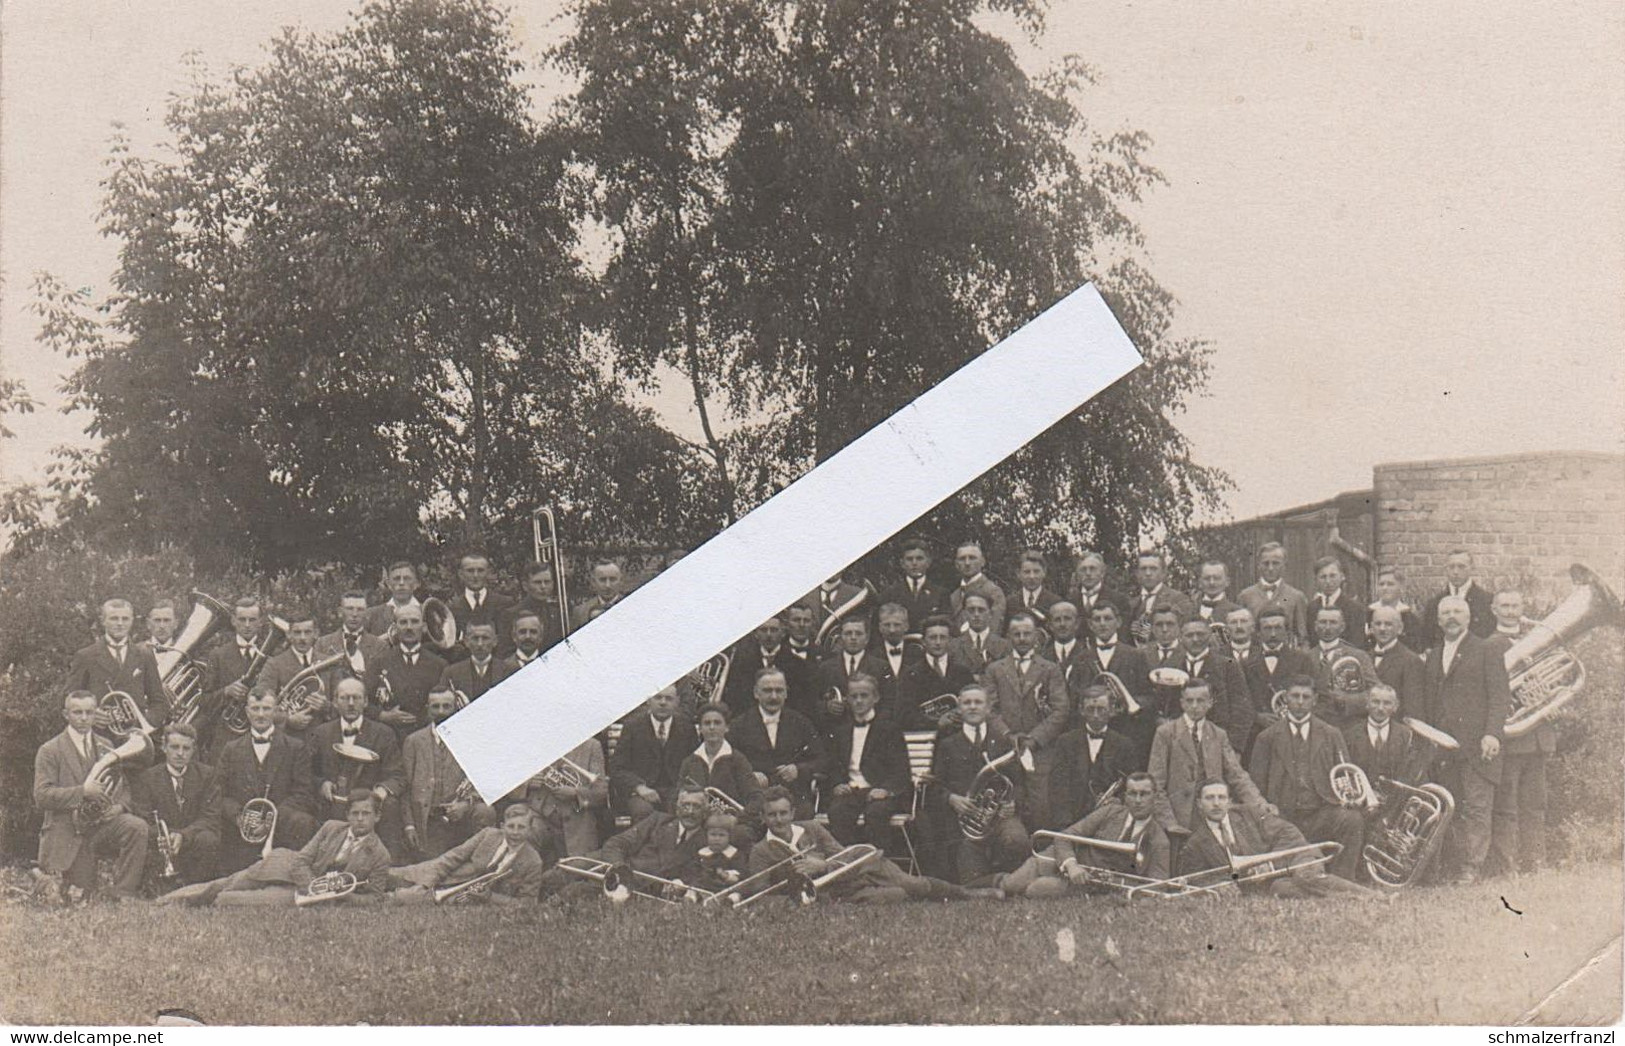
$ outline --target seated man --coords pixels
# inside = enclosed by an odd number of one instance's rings
[[[1258,814],[1265,813],[1265,801],[1244,769],[1224,730],[1205,719],[1213,701],[1208,684],[1196,678],[1187,683],[1181,693],[1182,716],[1160,725],[1153,740],[1149,770],[1158,788],[1158,817],[1165,828],[1190,827],[1195,815],[1197,785],[1210,777],[1222,777],[1245,806]]]
[[[532,777],[522,789],[524,801],[535,814],[530,829],[532,843],[540,853],[555,857],[561,855],[580,856],[597,849],[599,842],[598,812],[608,805],[609,782],[600,745],[596,737],[588,737],[545,771]]]
[[[945,796],[935,809],[936,833],[956,853],[958,882],[969,886],[994,887],[995,873],[1013,871],[1031,854],[1028,836],[1013,798],[990,813],[982,812],[985,821],[981,839],[967,838],[963,826],[966,818],[978,813],[977,776],[990,762],[1014,751],[1009,739],[996,735],[987,722],[989,711],[988,692],[975,683],[959,692],[959,705],[962,724],[959,730],[936,740],[932,772],[938,786],[928,794]],[[1007,779],[1014,788],[1012,796],[1018,795],[1023,768],[1017,759],[1006,760],[994,773]]]
[[[776,668],[759,669],[752,684],[753,699],[749,707],[733,715],[729,725],[729,743],[755,767],[756,783],[763,788],[776,783],[789,788],[796,797],[801,816],[811,817],[813,809],[812,791],[814,779],[825,772],[828,759],[825,738],[811,720],[793,708],[786,707],[789,693],[788,680],[784,670]]]
[[[733,750],[727,740],[729,725],[726,706],[715,702],[702,708],[699,718],[700,746],[684,760],[679,769],[680,779],[697,783],[701,790],[717,789],[740,807],[742,824],[735,840],[742,843],[759,837],[759,799],[762,791],[750,762],[745,756]]]
[[[1079,707],[1083,725],[1060,736],[1055,743],[1056,757],[1050,784],[1051,812],[1056,826],[1075,822],[1093,810],[1098,800],[1132,769],[1132,743],[1109,724],[1112,717],[1110,694],[1103,684],[1091,684],[1081,691]]]
[[[1262,874],[1267,866],[1256,866],[1236,871],[1231,860],[1306,846],[1302,833],[1288,821],[1272,814],[1256,814],[1248,809],[1231,806],[1230,787],[1221,779],[1203,781],[1198,791],[1199,817],[1181,853],[1174,872],[1181,877],[1192,877],[1197,885],[1212,885],[1223,891],[1263,892],[1278,897],[1325,896],[1341,892],[1364,894],[1369,892],[1341,877],[1327,875],[1319,864],[1311,864],[1313,853],[1287,859],[1294,872],[1265,881],[1249,881],[1249,877]]]
[[[783,787],[773,787],[764,794],[763,814],[768,830],[766,836],[750,850],[749,871],[754,876],[794,856],[787,866],[814,880],[829,871],[828,859],[844,847],[816,821],[794,821],[793,798]],[[882,855],[830,885],[823,895],[864,903],[888,903],[912,899],[961,899],[976,896],[1000,896],[993,890],[974,891],[937,879],[909,875]]]
[[[892,837],[891,816],[906,809],[910,785],[910,770],[907,747],[902,733],[891,718],[877,715],[878,685],[875,679],[860,673],[848,680],[851,717],[836,728],[828,815],[830,831],[844,844],[865,841],[884,850]],[[861,832],[857,821],[864,820]]]
[[[736,885],[749,874],[749,846],[741,847],[732,841],[738,825],[738,817],[731,812],[714,810],[705,819],[705,846],[696,851],[693,858],[677,869],[674,878],[710,893],[719,893]]]
[[[626,812],[634,824],[660,810],[669,809],[681,780],[679,772],[682,763],[699,743],[693,724],[675,714],[679,701],[675,687],[667,687],[646,701],[645,712],[628,718],[609,764],[612,803],[615,810]]]
[[[404,853],[404,819],[399,798],[405,791],[403,762],[397,732],[380,721],[365,717],[366,700],[364,682],[354,678],[342,679],[335,685],[332,697],[336,716],[307,730],[311,769],[321,803],[318,808],[326,820],[345,820],[344,797],[357,789],[368,789],[378,802],[379,828],[384,845]],[[377,758],[356,758],[343,752],[364,749]],[[427,716],[427,693],[424,698],[423,715]]]
[[[238,822],[243,807],[254,798],[266,798],[278,808],[274,840],[292,847],[302,847],[317,831],[312,770],[307,739],[293,738],[274,724],[275,698],[271,695],[250,696],[245,704],[251,731],[226,743],[220,757],[221,801],[224,830],[218,872],[242,870],[260,857],[260,844],[244,841]]]
[[[432,903],[434,890],[439,887],[468,882],[491,872],[504,871],[504,876],[492,882],[477,895],[482,899],[499,906],[535,900],[543,873],[543,861],[530,841],[532,810],[523,803],[513,803],[504,810],[500,827],[484,827],[468,839],[433,859],[397,869],[392,875],[408,885],[392,893],[391,900],[403,904]]]
[[[277,848],[244,870],[218,879],[182,887],[156,899],[158,904],[241,906],[292,906],[297,892],[306,891],[312,879],[331,871],[345,871],[355,876],[360,885],[355,893],[332,904],[373,898],[382,890],[391,855],[374,832],[379,816],[377,799],[370,790],[358,789],[349,794],[345,820],[327,820],[301,850]]]
[[[1372,688],[1368,699],[1367,718],[1344,728],[1344,736],[1350,760],[1364,771],[1373,787],[1378,787],[1379,778],[1386,778],[1414,786],[1424,783],[1435,750],[1432,744],[1415,734],[1410,727],[1396,719],[1400,706],[1399,698],[1394,688],[1380,684]]]
[[[610,838],[600,849],[581,856],[615,866],[627,865],[636,871],[671,880],[692,863],[698,850],[706,844],[705,820],[708,814],[708,802],[702,786],[685,781],[676,792],[673,815],[658,810]],[[555,865],[542,876],[540,894],[544,898],[563,890],[566,896],[588,896],[598,891],[597,884],[574,877]]]
[[[1343,734],[1312,714],[1317,700],[1312,677],[1298,676],[1289,681],[1286,697],[1286,716],[1265,730],[1256,741],[1249,770],[1267,802],[1312,841],[1335,841],[1343,845],[1342,853],[1329,865],[1332,873],[1353,881],[1358,870],[1364,833],[1363,811],[1338,798],[1331,787],[1331,768],[1348,760]]]
[[[1149,774],[1141,772],[1127,776],[1121,800],[1109,798],[1084,818],[1062,830],[1065,835],[1140,845],[1133,855],[1058,839],[1045,851],[1028,859],[1017,871],[1003,878],[1000,885],[1007,895],[1045,898],[1061,896],[1071,888],[1081,888],[1095,892],[1108,889],[1090,880],[1089,869],[1103,869],[1154,880],[1167,879],[1170,873],[1170,846],[1167,833],[1155,819],[1156,784]]]
[[[163,835],[157,828],[161,820],[168,834],[167,855],[181,883],[196,883],[214,877],[220,844],[221,789],[218,773],[212,768],[194,761],[198,731],[188,723],[171,723],[161,731],[164,762],[141,773],[132,784],[132,806],[150,822],[153,851],[148,860],[149,870],[161,871],[165,866]]]
[[[86,690],[70,690],[63,700],[64,730],[40,746],[36,754],[33,793],[34,807],[44,813],[39,850],[39,865],[46,873],[62,873],[67,886],[87,893],[95,887],[97,855],[112,855],[116,859],[112,897],[117,901],[139,897],[148,845],[148,825],[127,810],[131,791],[118,769],[111,770],[109,788],[88,777],[93,766],[112,751],[112,746],[93,732],[98,704],[98,696]],[[98,804],[107,801],[106,815],[82,835],[75,823],[75,812],[88,804]]]
[[[409,735],[402,746],[405,848],[412,857],[443,853],[469,839],[475,832],[497,824],[496,811],[482,800],[473,790],[459,764],[433,728],[455,711],[455,696],[449,688],[442,686],[428,694],[426,710],[430,723]],[[471,626],[471,631],[478,633],[481,626]]]

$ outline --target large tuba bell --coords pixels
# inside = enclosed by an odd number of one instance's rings
[[[1438,851],[1456,808],[1451,792],[1438,784],[1429,784],[1417,787],[1386,778],[1379,778],[1383,802],[1380,819],[1368,830],[1368,840],[1362,850],[1363,865],[1371,879],[1377,886],[1395,890],[1410,886],[1419,880]]]
[[[1549,615],[1506,651],[1505,660],[1515,704],[1504,728],[1505,737],[1516,739],[1537,727],[1581,692],[1586,678],[1583,664],[1568,650],[1566,644],[1601,624],[1624,625],[1619,600],[1593,571],[1580,564],[1573,564],[1569,572],[1577,589]]]
[[[192,653],[202,649],[211,638],[228,626],[232,618],[232,611],[226,605],[202,592],[194,590],[190,594],[192,609],[183,629],[170,645],[155,646],[154,651],[160,678],[169,700],[172,722],[189,723],[196,718],[205,694],[203,662],[191,657]]]
[[[978,772],[970,786],[967,796],[974,808],[959,815],[958,824],[965,838],[974,841],[985,839],[1002,806],[1014,800],[1015,784],[998,769],[1017,758],[1017,752],[1013,750],[987,762]]]
[[[422,602],[422,611],[424,626],[424,641],[434,648],[442,652],[448,651],[455,647],[459,640],[459,626],[454,614],[449,605],[438,597],[430,596]]]

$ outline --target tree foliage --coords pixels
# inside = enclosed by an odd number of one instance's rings
[[[1147,365],[922,522],[927,530],[988,538],[998,544],[1084,542],[1125,554],[1147,534],[1179,529],[1197,506],[1212,503],[1226,480],[1194,462],[1174,419],[1206,380],[1207,346],[1171,335],[1173,300],[1139,261],[1140,233],[1124,208],[1162,178],[1144,159],[1145,134],[1095,134],[1079,108],[1089,71],[1075,58],[1044,79],[1024,74],[1009,44],[977,23],[993,9],[1007,10],[1030,34],[1042,31],[1042,6],[1022,0],[899,0],[822,4],[769,0],[580,0],[576,31],[555,57],[581,84],[567,112],[575,154],[589,173],[595,217],[615,232],[601,321],[626,372],[642,377],[663,363],[686,373],[703,412],[709,399],[744,425],[729,437],[709,439],[721,499],[731,512],[747,508],[872,426],[1082,282],[1095,280],[1147,359]],[[987,411],[1020,410],[1022,389],[987,390]]]
[[[200,71],[190,91],[171,99],[169,156],[140,157],[118,142],[107,179],[103,231],[122,243],[114,297],[96,315],[88,302],[47,283],[39,295],[47,340],[84,361],[68,383],[73,406],[88,408],[102,446],[86,488],[85,527],[130,548],[173,539],[211,562],[242,554],[261,569],[339,560],[363,564],[449,539],[524,544],[525,515],[540,500],[565,505],[582,538],[681,533],[689,496],[682,444],[622,397],[581,338],[581,313],[591,289],[574,256],[575,232],[562,151],[533,121],[505,17],[483,0],[399,0],[365,4],[349,27],[328,37],[285,31],[262,67],[215,80]]]

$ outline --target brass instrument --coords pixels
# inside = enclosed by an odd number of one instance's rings
[[[178,878],[178,873],[173,862],[173,852],[176,839],[157,809],[153,809],[153,818],[157,834],[157,847],[163,859],[162,879],[171,880]]]
[[[358,764],[369,764],[379,762],[381,754],[372,749],[342,739],[332,744],[331,749],[346,761]],[[343,773],[334,782],[332,802],[344,804],[349,803],[350,777],[349,773]]]
[[[1386,778],[1379,778],[1383,804],[1380,819],[1367,833],[1367,841],[1362,850],[1363,865],[1372,881],[1379,887],[1397,890],[1418,882],[1440,849],[1446,829],[1454,815],[1455,803],[1452,794],[1441,785],[1429,784],[1418,787]]]
[[[511,875],[513,866],[518,856],[518,851],[510,851],[494,868],[463,882],[433,889],[432,899],[435,904],[447,904],[456,905],[472,903],[486,898],[495,884]]]
[[[201,709],[205,692],[204,663],[190,656],[231,623],[232,611],[221,602],[195,589],[189,594],[193,605],[187,621],[179,635],[167,646],[153,645],[161,682],[169,700],[171,722],[191,723]]]
[[[763,846],[774,843],[790,851],[787,856],[736,884],[720,898],[735,910],[746,908],[763,898],[785,890],[801,905],[809,905],[816,900],[819,889],[881,856],[881,850],[869,844],[856,844],[845,847],[825,859],[827,871],[814,878],[795,870],[795,864],[809,856],[811,851],[795,850],[788,841],[770,832],[758,845]]]
[[[264,795],[250,799],[243,805],[238,817],[239,836],[244,842],[250,844],[262,843],[261,859],[268,857],[274,845],[274,836],[278,813],[276,805],[268,799],[269,789],[268,784]]]
[[[857,610],[871,598],[875,597],[875,587],[865,578],[859,586],[859,591],[837,607],[832,608],[831,613],[821,624],[814,638],[814,644],[821,646],[828,652],[832,649],[834,637],[838,636],[840,626],[846,617]]]
[[[946,716],[950,725],[959,724],[958,695],[953,693],[944,693],[921,703],[918,708],[922,716],[929,721],[940,725]]]
[[[542,785],[550,789],[577,788],[575,789],[589,788],[597,782],[600,776],[581,766],[566,756],[555,763],[545,768],[537,775]],[[715,790],[726,799],[726,794],[714,789],[708,789],[707,794]],[[711,804],[715,809],[715,801]]]
[[[313,878],[304,890],[295,894],[294,902],[296,907],[304,907],[320,903],[338,900],[354,892],[359,886],[356,876],[350,872],[334,870]]]
[[[341,663],[347,663],[348,655],[342,649],[325,659],[314,663],[298,671],[283,687],[277,696],[277,710],[284,714],[310,713],[315,710],[315,702],[311,699],[325,696],[325,685],[322,679],[323,673]]]
[[[1353,762],[1340,762],[1332,767],[1330,774],[1330,786],[1335,797],[1346,806],[1360,806],[1369,811],[1377,809],[1381,801],[1364,770]]]
[[[832,686],[825,693],[824,698],[826,711],[833,716],[844,716],[847,710],[847,701],[843,690],[838,686]],[[833,703],[836,707],[834,711],[829,711],[829,707]]]
[[[251,652],[246,670],[236,682],[246,690],[251,690],[271,657],[275,655],[286,642],[289,626],[286,621],[273,615],[268,617],[268,628],[263,639],[249,644]],[[247,734],[249,727],[246,710],[246,702],[227,700],[222,706],[220,712],[221,721],[233,735]]]
[[[128,692],[113,689],[109,683],[108,692],[100,699],[98,709],[109,716],[108,732],[122,740],[138,732],[150,740],[156,728],[147,720],[139,705]]]
[[[465,776],[454,791],[450,799],[444,803],[434,804],[431,808],[431,816],[444,823],[451,823],[450,807],[458,802],[477,803],[479,798],[471,782]]]
[[[1285,718],[1287,714],[1286,698],[1288,693],[1288,689],[1282,688],[1275,691],[1272,695],[1270,705],[1271,711],[1277,718]]]
[[[1169,880],[1171,884],[1204,886],[1214,889],[1232,883],[1238,886],[1261,883],[1306,869],[1323,866],[1336,858],[1342,851],[1342,844],[1335,842],[1318,842],[1255,855],[1232,856],[1227,865],[1201,871]]]
[[[1142,895],[1170,898],[1213,893],[1211,888],[1143,876],[1077,862],[1084,871],[1088,883],[1122,891],[1130,900]],[[1148,839],[1143,833],[1138,842],[1101,839],[1051,831],[1033,832],[1033,855],[1042,861],[1057,861],[1048,847],[1041,846],[1044,841],[1065,840],[1074,844],[1133,857],[1136,867],[1143,867],[1146,857],[1145,847]]]
[[[1131,715],[1138,714],[1142,707],[1119,676],[1108,671],[1100,673],[1094,681],[1107,687],[1113,715],[1123,712]]]
[[[1419,737],[1431,743],[1444,751],[1454,751],[1460,748],[1459,742],[1451,735],[1419,719],[1412,717],[1406,717],[1401,721]]]
[[[459,641],[457,621],[449,605],[438,597],[430,596],[422,601],[422,613],[424,625],[424,640],[428,645],[441,651],[451,650]]]
[[[1577,563],[1570,567],[1570,576],[1577,589],[1552,612],[1505,652],[1505,661],[1515,704],[1502,732],[1509,740],[1525,735],[1574,699],[1584,688],[1586,677],[1584,667],[1566,645],[1600,624],[1625,625],[1619,600],[1592,570]]]
[[[726,684],[731,667],[731,657],[727,652],[714,655],[689,674],[694,686],[698,708],[709,703],[722,701]]]
[[[972,810],[958,814],[958,824],[965,838],[974,841],[985,839],[1001,808],[1014,800],[1015,785],[1007,776],[999,772],[999,768],[1017,758],[1017,751],[1013,750],[986,762],[971,783],[967,797],[973,805]]]
[[[615,866],[609,862],[585,857],[564,857],[557,862],[556,867],[570,875],[600,882],[606,897],[616,904],[621,904],[635,896],[670,904],[713,903],[718,895],[675,879],[669,879],[636,870],[626,865]]]
[[[708,801],[708,807],[711,812],[730,813],[741,817],[745,812],[746,807],[722,790],[714,787],[707,787],[704,791]]]
[[[115,804],[111,794],[121,783],[114,770],[120,762],[129,761],[151,751],[151,741],[144,735],[138,732],[132,734],[120,745],[98,757],[87,773],[85,784],[96,782],[102,787],[98,795],[82,795],[80,804],[72,809],[72,821],[77,834],[90,834],[115,815]]]
[[[1184,670],[1171,666],[1161,666],[1150,670],[1148,674],[1149,681],[1154,685],[1175,688],[1184,688],[1190,681],[1190,674]]]
[[[541,506],[532,511],[533,547],[536,562],[551,565],[555,583],[561,637],[567,637],[571,630],[567,585],[554,512],[550,506]]]
[[[1329,674],[1332,685],[1339,694],[1359,694],[1367,690],[1360,659],[1350,654],[1345,654],[1334,660],[1330,665]]]
[[[457,710],[467,707],[471,700],[467,694],[453,684],[452,689],[454,697],[454,708]]]
[[[381,672],[375,696],[378,700],[379,707],[384,710],[395,707],[395,697],[388,673]]]

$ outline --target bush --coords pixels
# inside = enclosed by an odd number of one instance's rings
[[[1552,857],[1575,860],[1616,859],[1625,847],[1625,825],[1622,821],[1622,798],[1625,794],[1625,669],[1625,645],[1617,628],[1598,628],[1579,641],[1571,648],[1587,669],[1586,690],[1557,716],[1558,752],[1548,763],[1548,826]]]

